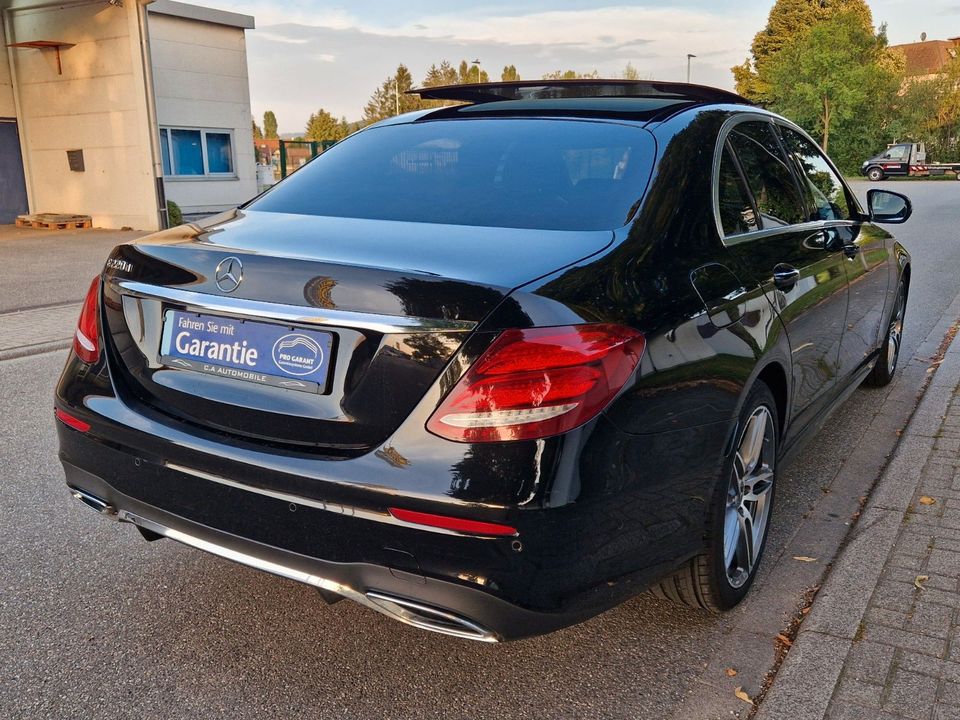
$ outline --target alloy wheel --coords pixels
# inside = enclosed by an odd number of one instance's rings
[[[762,404],[750,416],[745,425],[737,448],[729,486],[724,514],[723,554],[727,580],[732,588],[740,588],[749,580],[756,565],[765,538],[770,512],[775,471],[776,451],[775,424],[769,409]]]

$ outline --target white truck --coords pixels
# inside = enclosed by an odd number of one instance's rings
[[[942,175],[953,172],[960,181],[960,163],[927,163],[925,144],[920,143],[902,143],[889,145],[885,152],[867,160],[861,165],[861,174],[865,176],[872,181],[881,181],[888,177]]]

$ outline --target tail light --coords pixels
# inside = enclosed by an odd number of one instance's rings
[[[100,280],[97,276],[92,282],[85,298],[74,337],[73,350],[82,361],[89,364],[93,364],[98,360],[100,352],[100,346],[98,326],[98,319]]]
[[[462,442],[491,442],[542,438],[567,432],[591,420],[604,409],[623,387],[639,363],[645,347],[644,335],[629,328],[610,324],[586,325],[504,331],[465,374],[429,419],[426,429],[444,438]]]

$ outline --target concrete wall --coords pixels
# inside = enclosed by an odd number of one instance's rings
[[[97,226],[152,230],[159,228],[151,142],[151,124],[145,85],[146,81],[141,53],[138,0],[127,1],[122,8],[100,2],[32,9],[19,3],[7,12],[12,41],[57,40],[74,44],[61,50],[62,74],[58,74],[55,52],[51,50],[16,49],[12,52],[15,81],[20,103],[20,123],[24,145],[31,212],[89,213]],[[70,171],[66,150],[83,149],[85,172]]]
[[[216,212],[239,205],[257,194],[255,161],[251,125],[251,114],[244,29],[237,27],[152,12],[149,16],[149,29],[158,123],[161,127],[168,126],[207,129],[226,129],[232,131],[234,168],[236,176],[228,179],[196,177],[186,179],[166,178],[164,182],[167,198],[176,202],[185,213]]]

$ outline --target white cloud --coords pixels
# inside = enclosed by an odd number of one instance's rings
[[[305,38],[300,38],[290,37],[279,33],[271,32],[264,30],[257,31],[257,39],[289,44],[305,44],[309,43],[309,39]]]
[[[346,11],[311,9],[307,0],[295,0],[277,7],[266,0],[243,0],[237,10],[254,13],[260,29],[247,34],[252,97],[257,114],[269,107],[278,111],[282,130],[296,130],[318,106],[355,120],[372,91],[403,61],[419,82],[432,62],[479,58],[494,79],[505,64],[515,64],[524,78],[536,78],[556,69],[597,70],[603,76],[617,76],[629,61],[643,77],[667,80],[685,79],[687,53],[695,53],[693,81],[732,88],[731,66],[745,60],[753,35],[766,22],[767,3],[720,3],[703,10],[663,7],[611,6],[604,8],[531,12],[492,11],[488,14],[434,14],[411,19],[398,26],[359,20]],[[281,54],[276,52],[277,41],[288,43]]]
[[[342,29],[358,27],[361,23],[354,14],[340,7],[318,7],[316,0],[284,0],[280,3],[275,0],[242,0],[230,4],[229,10],[254,16],[258,27],[290,23],[319,27]]]

